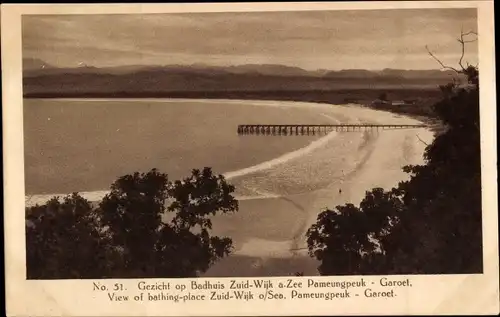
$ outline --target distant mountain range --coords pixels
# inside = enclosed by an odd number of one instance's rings
[[[34,96],[47,94],[52,95],[104,94],[137,93],[153,93],[205,91],[263,91],[320,90],[388,88],[432,88],[450,82],[456,74],[451,71],[386,69],[378,71],[355,69],[335,71],[327,70],[308,71],[300,68],[274,64],[226,66],[211,66],[202,64],[154,66],[136,65],[98,68],[84,65],[74,68],[57,68],[39,59],[23,59],[24,96]]]

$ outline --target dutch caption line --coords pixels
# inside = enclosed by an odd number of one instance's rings
[[[377,298],[389,298],[397,296],[397,289],[402,288],[413,287],[409,279],[390,279],[385,276],[374,281],[367,282],[364,278],[349,281],[299,278],[277,281],[258,279],[247,280],[239,279],[231,280],[225,283],[208,281],[189,281],[163,282],[139,281],[129,293],[122,283],[114,283],[109,285],[99,282],[93,282],[93,291],[106,293],[109,301],[116,302],[134,301],[138,302],[155,301],[166,301],[176,303],[192,301],[253,301],[284,300],[289,299],[296,300],[319,299],[328,300],[347,299],[356,297]]]

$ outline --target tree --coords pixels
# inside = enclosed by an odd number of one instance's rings
[[[472,41],[464,39],[466,35],[477,34],[473,32],[462,33],[459,41],[462,46],[462,55],[459,61],[460,69],[445,66],[430,50],[430,55],[444,67],[456,71],[457,75],[466,77],[466,84],[456,81],[440,88],[443,94],[442,100],[434,105],[434,110],[446,128],[425,150],[425,165],[404,167],[404,171],[410,174],[410,180],[402,182],[390,191],[375,189],[368,193],[358,208],[350,204],[320,213],[316,224],[311,227],[307,234],[310,255],[321,261],[320,274],[415,274],[478,273],[482,271],[481,171],[480,164],[479,97],[478,71],[476,67],[462,64],[465,44]]]
[[[181,181],[169,182],[167,176],[154,169],[145,174],[136,173],[119,178],[111,187],[111,193],[104,197],[99,207],[102,223],[106,228],[114,244],[122,250],[125,264],[123,271],[135,277],[185,277],[194,276],[207,270],[214,261],[229,254],[232,244],[231,238],[210,237],[209,230],[213,227],[210,218],[218,212],[225,213],[236,211],[239,203],[231,196],[234,186],[227,184],[223,176],[215,176],[208,167],[202,171],[193,170],[191,176]],[[169,223],[162,218],[167,217],[170,212],[175,214]]]
[[[388,101],[388,98],[387,93],[383,92],[385,93],[381,93],[378,98],[380,101]]]
[[[347,204],[343,206],[338,206],[333,210],[326,210],[319,215],[317,223],[312,225],[307,232],[307,238],[309,254],[322,262],[318,269],[321,275],[340,275],[376,273],[375,266],[365,264],[373,262],[375,257],[383,252],[380,248],[389,233],[391,228],[397,222],[397,212],[402,209],[402,203],[394,192],[386,192],[381,188],[376,188],[368,192],[358,208],[352,204]]]
[[[210,236],[212,225],[210,218],[218,213],[230,213],[238,210],[238,203],[232,195],[234,187],[226,182],[223,176],[215,176],[209,167],[202,170],[193,170],[190,176],[182,180],[170,182],[167,175],[154,169],[147,173],[136,173],[121,177],[111,185],[111,192],[95,207],[76,193],[65,198],[62,203],[55,197],[43,205],[27,208],[27,250],[28,278],[47,279],[51,278],[160,277],[192,277],[206,271],[214,262],[230,253],[232,248],[232,239],[225,237]]]
[[[105,260],[107,251],[107,240],[98,229],[98,224],[91,204],[80,196],[75,193],[64,197],[61,203],[57,197],[50,200],[44,205],[27,208],[26,225],[27,277],[31,279],[90,278],[102,275],[105,278],[108,271],[107,264]]]
[[[347,204],[344,206],[338,206],[333,210],[328,210],[321,213],[318,217],[318,221],[307,232],[307,241],[310,254],[316,257],[321,263],[318,269],[321,275],[329,275],[336,274],[341,275],[356,274],[360,274],[360,264],[365,253],[371,251],[374,247],[368,236],[368,228],[365,214],[361,212],[352,204]]]

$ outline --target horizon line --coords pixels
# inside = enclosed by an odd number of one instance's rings
[[[280,66],[289,68],[293,68],[309,72],[327,71],[328,72],[355,71],[363,71],[376,72],[389,70],[404,71],[435,71],[446,72],[451,70],[440,68],[413,69],[411,68],[389,68],[389,67],[378,69],[356,68],[334,69],[321,68],[313,69],[309,69],[298,66],[285,64],[263,63],[232,64],[228,65],[220,65],[199,63],[181,64],[129,64],[109,66],[97,66],[85,64],[82,66],[55,66],[47,63],[47,67],[33,68],[25,69],[23,66],[22,71],[28,71],[48,69],[87,69],[91,68],[98,69],[104,69],[128,67],[141,67],[145,68],[158,67],[175,67],[173,66],[191,68],[203,67],[212,68],[225,68],[249,66]],[[23,62],[26,59],[32,59],[37,60],[37,58],[23,58]],[[42,59],[41,61],[45,63]]]

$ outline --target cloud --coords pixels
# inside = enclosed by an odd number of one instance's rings
[[[309,68],[343,68],[346,60],[360,68],[393,67],[394,60],[398,60],[398,68],[433,68],[436,64],[428,56],[424,48],[426,44],[451,61],[460,55],[460,48],[455,40],[461,28],[475,30],[477,25],[476,12],[471,9],[422,9],[418,10],[384,10],[229,13],[94,15],[23,16],[23,56],[43,59],[50,64],[62,66],[75,66],[80,62],[97,66],[107,66],[125,64],[158,63],[163,64],[216,62],[224,64],[235,64],[241,61],[263,61]],[[472,59],[477,59],[477,48],[473,45],[467,49]]]

